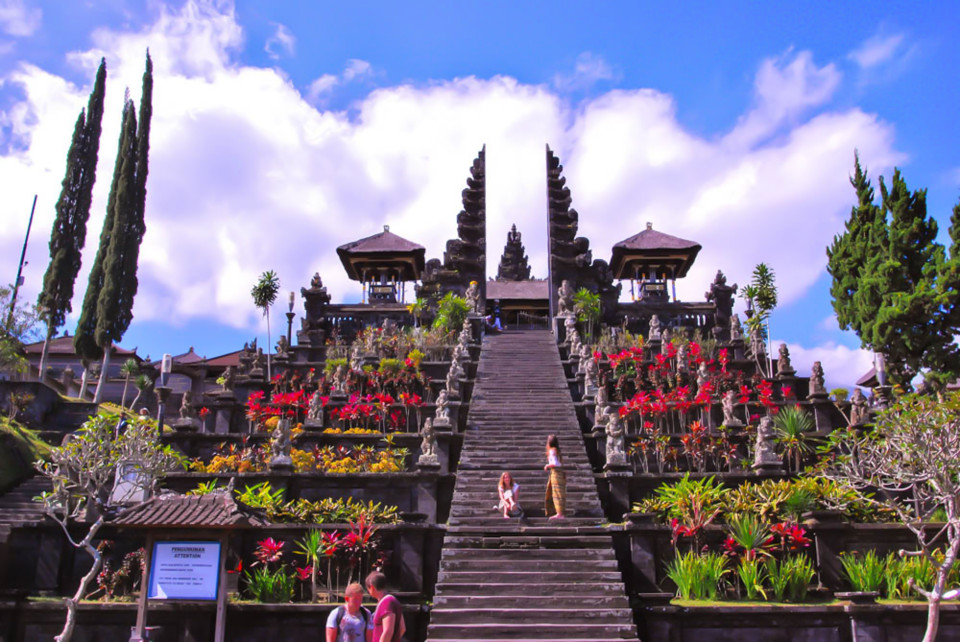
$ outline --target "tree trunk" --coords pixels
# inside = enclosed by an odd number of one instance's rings
[[[89,378],[89,365],[84,367],[81,379],[81,383],[80,390],[78,395],[81,400],[86,400],[87,389]]]
[[[55,642],[69,642],[72,637],[76,622],[76,611],[78,603],[86,593],[88,585],[96,577],[100,570],[102,558],[99,552],[91,543],[104,521],[101,515],[92,526],[84,539],[78,547],[83,548],[90,554],[94,561],[92,567],[82,579],[76,592],[72,598],[65,598],[64,601],[67,608],[67,615],[63,630],[54,638]]]
[[[266,311],[266,315],[268,335],[268,343],[266,352],[267,360],[267,381],[271,382],[272,378],[271,365],[271,356],[270,352],[272,344],[272,341],[270,329],[270,317],[269,312],[270,308],[267,305]]]
[[[930,599],[928,606],[928,612],[927,627],[922,642],[935,642],[937,635],[939,625],[940,605],[940,598]]]
[[[110,359],[112,348],[112,342],[105,347],[102,366],[94,399],[94,403],[98,404],[102,402],[103,393],[107,380],[107,375],[110,363]]]
[[[121,402],[121,407],[126,408],[125,402],[128,390],[128,387],[130,376],[129,374],[125,374],[125,379]]]
[[[45,381],[45,373],[47,362],[49,341],[53,332],[52,327],[48,322],[41,354],[40,362],[39,364],[38,379],[41,383]]]

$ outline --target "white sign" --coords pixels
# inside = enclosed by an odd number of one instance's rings
[[[155,599],[212,600],[217,598],[220,552],[220,543],[212,541],[155,541],[151,564],[148,598]]]

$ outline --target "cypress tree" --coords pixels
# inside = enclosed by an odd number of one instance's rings
[[[81,253],[85,243],[86,231],[95,180],[102,121],[106,76],[106,61],[102,58],[86,110],[81,111],[76,123],[70,148],[67,157],[67,166],[60,196],[56,205],[56,215],[49,244],[50,259],[37,305],[45,309],[46,339],[52,337],[56,329],[64,323],[66,314],[71,311],[75,280],[81,266]],[[47,345],[45,341],[40,367],[41,380],[46,366]]]
[[[89,359],[104,356],[95,401],[100,401],[107,376],[113,343],[121,340],[132,319],[132,307],[138,287],[137,272],[139,249],[145,230],[144,218],[149,140],[149,125],[152,115],[152,63],[148,52],[143,82],[143,90],[140,113],[145,121],[138,130],[134,104],[128,97],[125,101],[120,141],[100,244],[89,282],[74,344],[78,353]]]
[[[828,251],[828,270],[833,277],[833,305],[842,328],[852,328],[860,337],[862,346],[884,355],[890,382],[909,390],[913,378],[922,371],[931,383],[941,386],[960,377],[960,351],[954,339],[960,326],[960,313],[957,309],[957,287],[960,283],[960,205],[952,216],[950,258],[936,240],[938,229],[936,221],[927,214],[926,190],[910,191],[899,170],[895,170],[890,187],[880,178],[881,197],[879,207],[873,201],[874,194],[857,159],[855,175],[851,182],[857,190],[859,204],[853,208],[844,234],[837,236]]]

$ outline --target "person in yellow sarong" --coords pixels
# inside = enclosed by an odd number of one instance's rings
[[[549,477],[546,489],[545,500],[545,514],[551,519],[561,519],[565,517],[566,499],[566,475],[562,465],[562,457],[560,451],[557,435],[550,434],[547,439],[546,449],[547,463],[543,468],[549,472]]]

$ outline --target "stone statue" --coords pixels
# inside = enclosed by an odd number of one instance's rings
[[[775,469],[781,467],[782,461],[775,451],[775,447],[776,431],[774,427],[772,418],[768,416],[762,418],[757,429],[753,468],[756,470],[765,470]]]
[[[575,317],[574,306],[574,290],[569,280],[563,280],[558,292],[558,317]]]
[[[687,372],[689,367],[688,358],[688,345],[684,343],[679,346],[676,357],[677,361],[676,368],[678,373]]]
[[[815,361],[812,367],[812,371],[809,384],[809,398],[824,398],[827,396],[827,392],[825,388],[825,382],[823,369],[820,361]]]
[[[564,344],[570,346],[575,342],[579,342],[579,335],[576,326],[576,322],[574,317],[566,317],[564,323]],[[573,354],[572,349],[570,354]]]
[[[233,366],[228,366],[225,370],[222,379],[222,392],[233,392],[235,386],[236,372]]]
[[[672,334],[669,328],[665,328],[661,333],[661,342],[660,349],[661,355],[665,356],[669,354],[668,346],[672,343]]]
[[[471,315],[479,316],[482,314],[481,305],[481,295],[480,290],[476,281],[471,281],[466,291],[465,296],[466,300],[469,305]]]
[[[345,365],[341,363],[337,367],[334,372],[332,383],[332,394],[339,397],[347,396],[347,370]]]
[[[459,398],[460,394],[460,376],[462,375],[462,371],[456,361],[453,361],[448,371],[446,379],[445,389],[449,398]]]
[[[608,415],[613,413],[609,403],[609,396],[606,385],[601,383],[597,390],[594,412],[594,429],[597,430],[606,423]]]
[[[450,410],[448,406],[448,396],[445,389],[441,389],[436,400],[436,406],[434,422],[434,426],[438,428],[442,427],[446,428],[451,426]]]
[[[592,398],[595,397],[599,384],[599,370],[597,362],[590,353],[588,348],[584,345],[581,354],[581,364],[586,363],[584,367],[584,397]]]
[[[606,428],[606,467],[626,465],[626,460],[624,446],[624,437],[625,433],[624,428],[617,413],[611,413],[608,418]]]
[[[785,343],[781,343],[779,349],[779,356],[777,362],[777,375],[780,377],[791,377],[797,372],[792,367],[789,354],[789,351]]]
[[[281,334],[277,342],[276,347],[276,359],[284,359],[289,358],[289,349],[290,345],[285,335]]]
[[[868,405],[867,398],[863,395],[862,391],[859,387],[855,387],[851,397],[850,426],[861,426],[866,424],[868,420]]]
[[[317,290],[321,289],[324,287],[320,276],[318,272],[316,272],[311,279],[310,284],[310,288]]]
[[[290,455],[292,446],[290,436],[291,424],[291,420],[287,418],[282,418],[278,423],[276,428],[271,436],[271,457],[269,465],[271,470],[284,469],[290,469],[293,467],[292,460]]]
[[[705,294],[707,302],[714,302],[716,306],[716,322],[718,326],[725,327],[729,320],[732,312],[733,304],[733,298],[738,288],[737,283],[731,286],[727,284],[726,276],[719,269],[714,280]]]
[[[738,314],[733,314],[730,320],[730,341],[742,340],[743,334],[742,326]]]
[[[263,369],[265,362],[264,354],[262,348],[258,347],[252,361],[250,374],[253,376],[263,376]]]
[[[757,359],[766,354],[766,349],[764,340],[761,333],[761,328],[760,324],[749,324],[749,338],[751,355]]]
[[[185,420],[197,419],[197,413],[192,401],[192,391],[188,390],[183,393],[181,406],[179,412],[180,419]]]
[[[661,340],[661,324],[657,314],[653,314],[650,318],[647,341]]]
[[[439,465],[439,460],[436,453],[437,439],[434,429],[432,418],[427,418],[420,432],[422,438],[421,445],[421,453],[418,459],[418,465],[434,466]]]
[[[255,357],[256,347],[256,338],[252,349],[249,343],[245,342],[242,350],[238,358],[240,365],[240,374],[248,375],[250,371]]]
[[[354,342],[351,350],[350,363],[351,368],[355,370],[360,371],[362,368],[363,359],[361,346],[359,342]]]
[[[323,418],[323,405],[321,397],[321,391],[317,390],[311,397],[308,409],[307,420],[313,422],[322,422]]]
[[[733,390],[729,390],[722,398],[721,402],[723,413],[723,424],[727,427],[742,427],[743,423],[734,415],[734,411],[737,399],[737,393]]]
[[[697,378],[697,383],[698,391],[703,389],[705,384],[709,381],[709,373],[708,368],[706,362],[701,362],[698,369]]]

